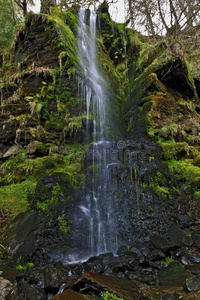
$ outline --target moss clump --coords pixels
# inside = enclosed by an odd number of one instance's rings
[[[159,171],[156,174],[151,177],[150,188],[154,191],[157,196],[164,200],[170,195],[170,191],[168,187],[168,183],[166,178],[165,178],[163,173]]]
[[[164,153],[164,156],[166,160],[170,160],[174,158],[176,159],[180,157],[181,156],[189,156],[189,155],[192,150],[186,142],[177,142],[177,143],[174,141],[168,141],[164,142],[160,142],[161,145]]]
[[[176,161],[178,160],[173,159],[169,161],[168,160],[167,164],[171,172],[171,173],[180,178],[184,178],[186,180],[182,182],[188,189],[188,193],[190,190],[191,194],[194,194],[194,192],[197,192],[200,186],[200,169],[199,167],[194,165],[192,159],[187,159]]]
[[[149,43],[143,43],[140,52],[139,57],[137,61],[137,71],[144,71],[144,69],[152,63],[157,57],[161,56],[164,51],[166,50],[167,46],[166,42],[164,41],[159,41],[159,42],[155,44],[149,45]]]
[[[75,44],[76,40],[74,34],[70,28],[70,26],[66,23],[69,18],[69,24],[73,25],[71,24],[74,22],[73,27],[76,23],[78,19],[76,15],[71,12],[68,11],[67,14],[63,13],[58,9],[54,7],[51,14],[46,16],[48,21],[54,23],[55,25],[55,29],[58,31],[59,35],[60,43],[56,42],[57,46],[61,48],[62,49],[66,49],[67,51],[66,55],[70,56],[70,57],[73,61],[77,61],[77,58],[75,48]]]
[[[13,218],[20,213],[24,212],[30,209],[30,205],[33,197],[36,185],[35,181],[29,179],[29,180],[24,181],[21,183],[11,184],[7,186],[0,187],[0,192],[1,196],[0,201],[0,209],[4,214],[6,216],[10,218]]]

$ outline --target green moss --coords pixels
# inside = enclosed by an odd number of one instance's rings
[[[123,298],[120,298],[116,295],[107,291],[104,291],[100,293],[101,299],[106,300],[123,300]]]
[[[151,177],[150,188],[154,191],[157,196],[164,200],[170,195],[170,191],[168,187],[168,183],[166,178],[165,178],[164,174],[159,171],[156,174]]]
[[[65,129],[65,132],[68,132],[70,136],[73,136],[82,130],[83,124],[83,119],[85,119],[85,116],[79,116],[75,117],[69,118],[67,126]]]
[[[64,121],[60,116],[58,113],[51,113],[49,117],[49,120],[46,121],[46,128],[47,130],[62,131],[64,129],[65,125]]]
[[[172,140],[173,141],[159,142],[159,143],[162,147],[164,155],[166,160],[170,160],[174,158],[176,159],[181,155],[185,156],[189,156],[190,150],[191,152],[189,145],[185,142],[176,142]]]
[[[27,180],[17,184],[12,184],[8,186],[0,187],[0,195],[1,193],[0,202],[0,210],[5,212],[4,213],[9,217],[14,217],[20,213],[24,212],[30,209],[30,205],[34,192],[37,183],[32,180]]]
[[[61,194],[61,189],[59,184],[57,182],[53,187],[51,193],[51,197],[45,201],[40,202],[39,200],[37,203],[37,209],[46,216],[51,219],[53,216],[55,212],[59,202]]]
[[[142,44],[142,45],[139,57],[137,63],[137,71],[142,71],[149,65],[158,57],[164,52],[167,46],[166,42],[164,41],[160,41],[156,44],[151,45],[150,43]]]
[[[59,44],[57,40],[56,42],[57,46],[61,48],[62,51],[62,49],[66,49],[66,56],[70,56],[71,59],[75,62],[77,62],[77,58],[75,49],[75,45],[76,39],[74,35],[74,34],[70,28],[70,25],[74,27],[77,21],[77,17],[74,13],[69,11],[66,13],[64,13],[60,10],[55,7],[52,10],[51,15],[46,15],[48,21],[54,23],[56,31],[58,31],[59,35],[60,42]],[[68,22],[69,21],[68,25],[66,22]]]
[[[194,199],[200,201],[200,190],[197,190],[194,194]]]
[[[190,192],[191,192],[191,195],[198,191],[200,184],[200,167],[194,165],[192,159],[187,159],[176,161],[178,160],[173,159],[169,161],[167,161],[167,164],[171,173],[179,178],[185,178],[185,184]],[[198,193],[195,195],[198,196]]]

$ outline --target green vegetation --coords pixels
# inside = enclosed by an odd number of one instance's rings
[[[22,259],[23,258],[19,257],[16,263],[15,269],[17,270],[15,271],[24,272],[25,272],[34,268],[34,264],[32,262],[28,262],[24,263],[23,264]]]
[[[169,256],[165,258],[165,259],[158,262],[157,263],[161,264],[159,265],[168,266],[170,264],[175,262],[175,259],[173,257]]]
[[[69,11],[65,13],[60,11],[57,7],[53,7],[51,13],[51,15],[46,15],[47,18],[49,22],[53,22],[55,24],[56,30],[57,31],[58,30],[59,35],[60,43],[56,43],[58,48],[65,49],[65,52],[67,49],[66,56],[70,56],[73,61],[77,63],[77,58],[75,50],[75,42],[76,40],[74,35],[72,31],[76,26],[77,20],[78,20],[77,15],[74,11]],[[64,55],[62,55],[63,59]],[[72,29],[70,27],[71,25]]]
[[[170,194],[169,187],[168,189],[168,184],[166,179],[162,173],[162,171],[158,171],[155,175],[151,176],[151,180],[150,185],[149,185],[156,194],[158,196],[162,199],[165,200]]]
[[[76,189],[81,186],[84,176],[82,170],[82,164],[87,146],[82,146],[78,144],[71,144],[62,149],[63,155],[55,153],[51,149],[51,156],[46,156],[34,158],[29,157],[24,151],[18,153],[17,155],[13,156],[0,165],[0,172],[1,176],[0,183],[0,207],[9,217],[13,217],[22,212],[29,210],[31,205],[36,185],[39,179],[44,176],[53,174],[55,172],[65,173],[69,177],[72,187]],[[49,214],[48,205],[50,206],[50,212],[56,204],[59,191],[58,185],[53,192],[52,197],[48,203],[38,203],[39,210],[44,213]]]
[[[1,0],[0,3],[0,29],[1,27],[0,36],[0,55],[5,54],[6,50],[8,50],[11,45],[12,42],[14,37],[15,25],[15,21],[13,18],[11,2],[6,0]]]
[[[66,220],[66,216],[67,215],[63,214],[57,218],[59,230],[60,235],[63,236],[64,236],[69,232],[71,228],[72,220]]]
[[[122,300],[124,299],[120,298],[116,295],[107,291],[105,292],[101,292],[100,297],[101,295],[101,299],[106,300]]]
[[[51,219],[55,212],[55,209],[58,205],[60,199],[61,193],[61,189],[58,183],[56,183],[53,187],[52,191],[51,192],[51,198],[44,202],[40,202],[40,201],[37,202],[37,206],[38,210],[49,218]]]

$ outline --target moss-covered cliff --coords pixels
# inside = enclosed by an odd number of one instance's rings
[[[83,75],[78,63],[76,37],[78,16],[75,10],[62,12],[53,7],[51,15],[28,15],[24,28],[19,31],[12,51],[1,70],[0,88],[1,98],[0,127],[0,208],[2,229],[9,223],[3,237],[2,244],[8,246],[4,255],[14,257],[15,261],[21,256],[34,260],[40,255],[39,265],[45,262],[44,249],[56,250],[64,246],[66,253],[73,245],[73,215],[77,208],[86,185],[90,186],[91,162],[86,159],[92,139],[92,117],[87,120],[86,109],[77,87],[77,78]],[[119,209],[116,215],[120,225],[119,234],[119,242],[127,245],[128,249],[136,243],[150,242],[150,235],[157,233],[169,238],[169,228],[175,223],[187,232],[188,244],[195,252],[199,246],[195,240],[195,233],[198,237],[200,188],[200,139],[199,62],[194,60],[185,39],[177,41],[166,38],[153,39],[142,36],[121,24],[114,24],[106,11],[99,12],[97,46],[99,63],[106,82],[104,89],[108,100],[106,114],[106,137],[113,142],[112,154],[117,163],[110,171],[112,185],[109,192]],[[89,126],[89,140],[85,133],[87,122]],[[36,229],[33,221],[35,217],[40,226]],[[30,235],[33,247],[27,247]],[[27,230],[23,231],[21,225],[27,223]],[[77,240],[80,234],[77,229]]]

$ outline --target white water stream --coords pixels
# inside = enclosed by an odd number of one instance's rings
[[[106,193],[110,188],[108,169],[108,163],[106,157],[110,148],[111,142],[105,140],[105,122],[106,96],[104,92],[105,81],[100,72],[97,59],[96,46],[96,32],[97,16],[94,11],[89,11],[81,8],[79,12],[78,33],[77,39],[79,47],[78,52],[79,63],[82,75],[79,76],[78,83],[78,91],[81,95],[82,102],[86,105],[87,120],[86,125],[86,135],[93,135],[93,145],[90,151],[92,158],[92,178],[89,178],[87,186],[84,191],[81,203],[79,207],[80,212],[78,220],[80,231],[82,230],[84,235],[80,232],[83,247],[87,250],[87,255],[91,256],[106,252],[116,252],[117,246],[117,233],[115,216],[114,212],[116,208],[112,200],[111,193]],[[90,124],[93,124],[93,131],[89,130]]]

